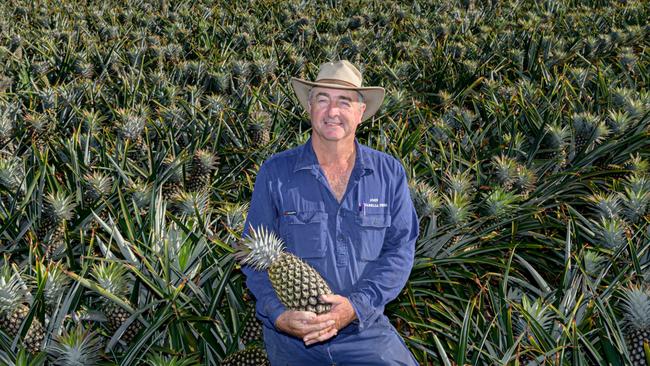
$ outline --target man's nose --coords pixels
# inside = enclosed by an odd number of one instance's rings
[[[328,110],[327,111],[329,117],[333,117],[338,115],[339,114],[339,110],[338,106],[334,103],[330,103],[328,106]]]

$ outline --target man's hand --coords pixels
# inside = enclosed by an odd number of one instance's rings
[[[323,314],[317,315],[314,321],[321,323],[333,324],[329,330],[319,330],[311,332],[303,337],[304,345],[310,345],[314,343],[321,342],[331,338],[335,336],[339,330],[345,327],[357,318],[353,307],[349,300],[345,297],[333,294],[331,295],[322,295],[321,300],[332,305],[331,310],[328,312]]]
[[[335,321],[330,319],[319,319],[316,314],[312,312],[289,310],[281,314],[276,320],[275,325],[278,330],[299,338],[303,338],[309,334],[328,334],[333,328]]]

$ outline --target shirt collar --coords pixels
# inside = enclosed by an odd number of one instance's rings
[[[294,166],[294,172],[305,169],[311,169],[314,167],[318,167],[318,161],[312,146],[312,138],[310,137],[306,143],[301,146],[299,156]],[[360,172],[373,172],[374,170],[371,162],[367,155],[366,147],[359,143],[355,137],[356,158],[355,163],[355,169],[359,168]]]

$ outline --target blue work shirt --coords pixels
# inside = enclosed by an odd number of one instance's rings
[[[356,158],[346,191],[340,203],[336,199],[319,164],[310,140],[306,144],[274,155],[261,166],[257,176],[243,235],[252,227],[265,226],[279,235],[286,244],[286,250],[302,258],[320,273],[334,293],[349,298],[359,320],[352,325],[360,331],[372,324],[383,314],[385,304],[396,298],[406,283],[413,265],[415,243],[419,228],[417,217],[410,194],[404,168],[394,157],[359,144],[355,139]],[[242,269],[247,278],[246,284],[257,300],[257,314],[267,328],[274,329],[276,320],[286,309],[275,293],[266,271],[258,271],[243,265]]]

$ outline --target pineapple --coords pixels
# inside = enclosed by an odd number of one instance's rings
[[[183,215],[189,216],[205,215],[209,209],[209,195],[206,191],[188,192],[181,191],[174,196],[174,210]]]
[[[59,255],[64,249],[64,241],[65,221],[70,220],[73,216],[73,211],[76,206],[73,196],[69,196],[62,192],[57,192],[54,194],[51,193],[45,196],[43,205],[41,209],[41,217],[40,224],[37,231],[37,238],[44,246],[46,257],[53,258]]]
[[[30,311],[29,307],[26,303],[27,289],[19,275],[16,272],[12,273],[12,268],[5,263],[0,270],[0,327],[5,333],[11,337],[16,337],[21,330],[21,326],[27,317]],[[44,328],[38,319],[34,316],[22,342],[23,346],[30,352],[34,354],[41,350],[44,337]]]
[[[136,112],[134,111],[123,109],[119,109],[117,112],[120,121],[119,130],[119,136],[127,142],[128,146],[133,148],[128,150],[128,157],[134,160],[138,160],[146,155],[147,148],[142,135],[146,124],[146,120],[144,108],[140,108],[141,110]]]
[[[41,151],[45,149],[54,129],[54,121],[52,113],[36,113],[27,114],[23,119],[32,142],[37,149]]]
[[[232,354],[227,357],[222,361],[221,365],[226,366],[269,366],[270,364],[267,356],[265,351],[260,347],[254,346],[236,352]]]
[[[244,265],[249,265],[256,270],[267,270],[270,281],[280,300],[288,309],[302,311],[309,311],[320,314],[330,311],[331,305],[320,300],[321,295],[332,293],[331,289],[322,277],[309,265],[299,258],[292,254],[284,251],[284,244],[281,239],[263,227],[259,227],[257,231],[251,227],[250,233],[236,249],[235,257]]]
[[[187,191],[197,191],[209,188],[211,175],[217,165],[219,158],[211,152],[204,150],[197,150],[194,155],[191,161],[188,178],[186,185]]]
[[[271,117],[268,112],[262,111],[257,111],[251,114],[248,127],[248,132],[252,143],[254,147],[259,147],[264,146],[268,144],[270,140],[270,133]]]
[[[260,342],[263,340],[262,327],[262,323],[256,318],[255,313],[255,306],[253,302],[249,302],[246,316],[246,320],[244,324],[243,328],[240,333],[240,339],[242,343],[246,346],[254,342]]]
[[[633,366],[646,366],[647,364],[644,349],[644,345],[650,344],[650,291],[636,287],[624,289],[622,301],[624,333],[630,357]]]
[[[90,173],[84,176],[84,183],[83,202],[85,207],[93,207],[97,205],[98,201],[106,197],[110,193],[112,184],[112,179],[111,177],[101,173],[93,172],[95,173]]]
[[[8,157],[0,156],[0,185],[6,192],[2,196],[2,200],[7,208],[13,202],[21,202],[24,198],[24,190],[22,184],[24,176],[24,172],[20,163],[20,159],[16,157],[12,158]]]
[[[418,217],[422,218],[426,217],[433,216],[438,208],[439,210],[440,203],[435,189],[425,182],[412,182],[410,185],[410,193],[414,203]]]
[[[609,134],[609,130],[603,121],[602,122],[599,118],[588,113],[581,113],[573,116],[573,127],[575,131],[575,151],[579,152],[588,147],[593,143],[599,143]]]
[[[162,192],[163,198],[169,200],[178,194],[179,194],[182,188],[182,173],[179,168],[179,164],[172,158],[166,158],[161,165],[160,170],[166,178],[162,186]]]
[[[128,280],[125,268],[119,264],[114,262],[108,264],[102,263],[95,265],[92,270],[92,274],[101,287],[120,298],[125,299],[128,293]],[[103,299],[102,310],[107,319],[107,329],[113,335],[131,315],[126,309],[108,299]],[[132,341],[142,328],[142,324],[139,320],[135,319],[127,328],[119,338],[128,344]]]
[[[100,359],[100,351],[102,347],[101,338],[93,331],[85,330],[80,324],[70,331],[65,331],[59,336],[55,340],[47,350],[53,365],[70,366],[89,366],[96,365]]]

